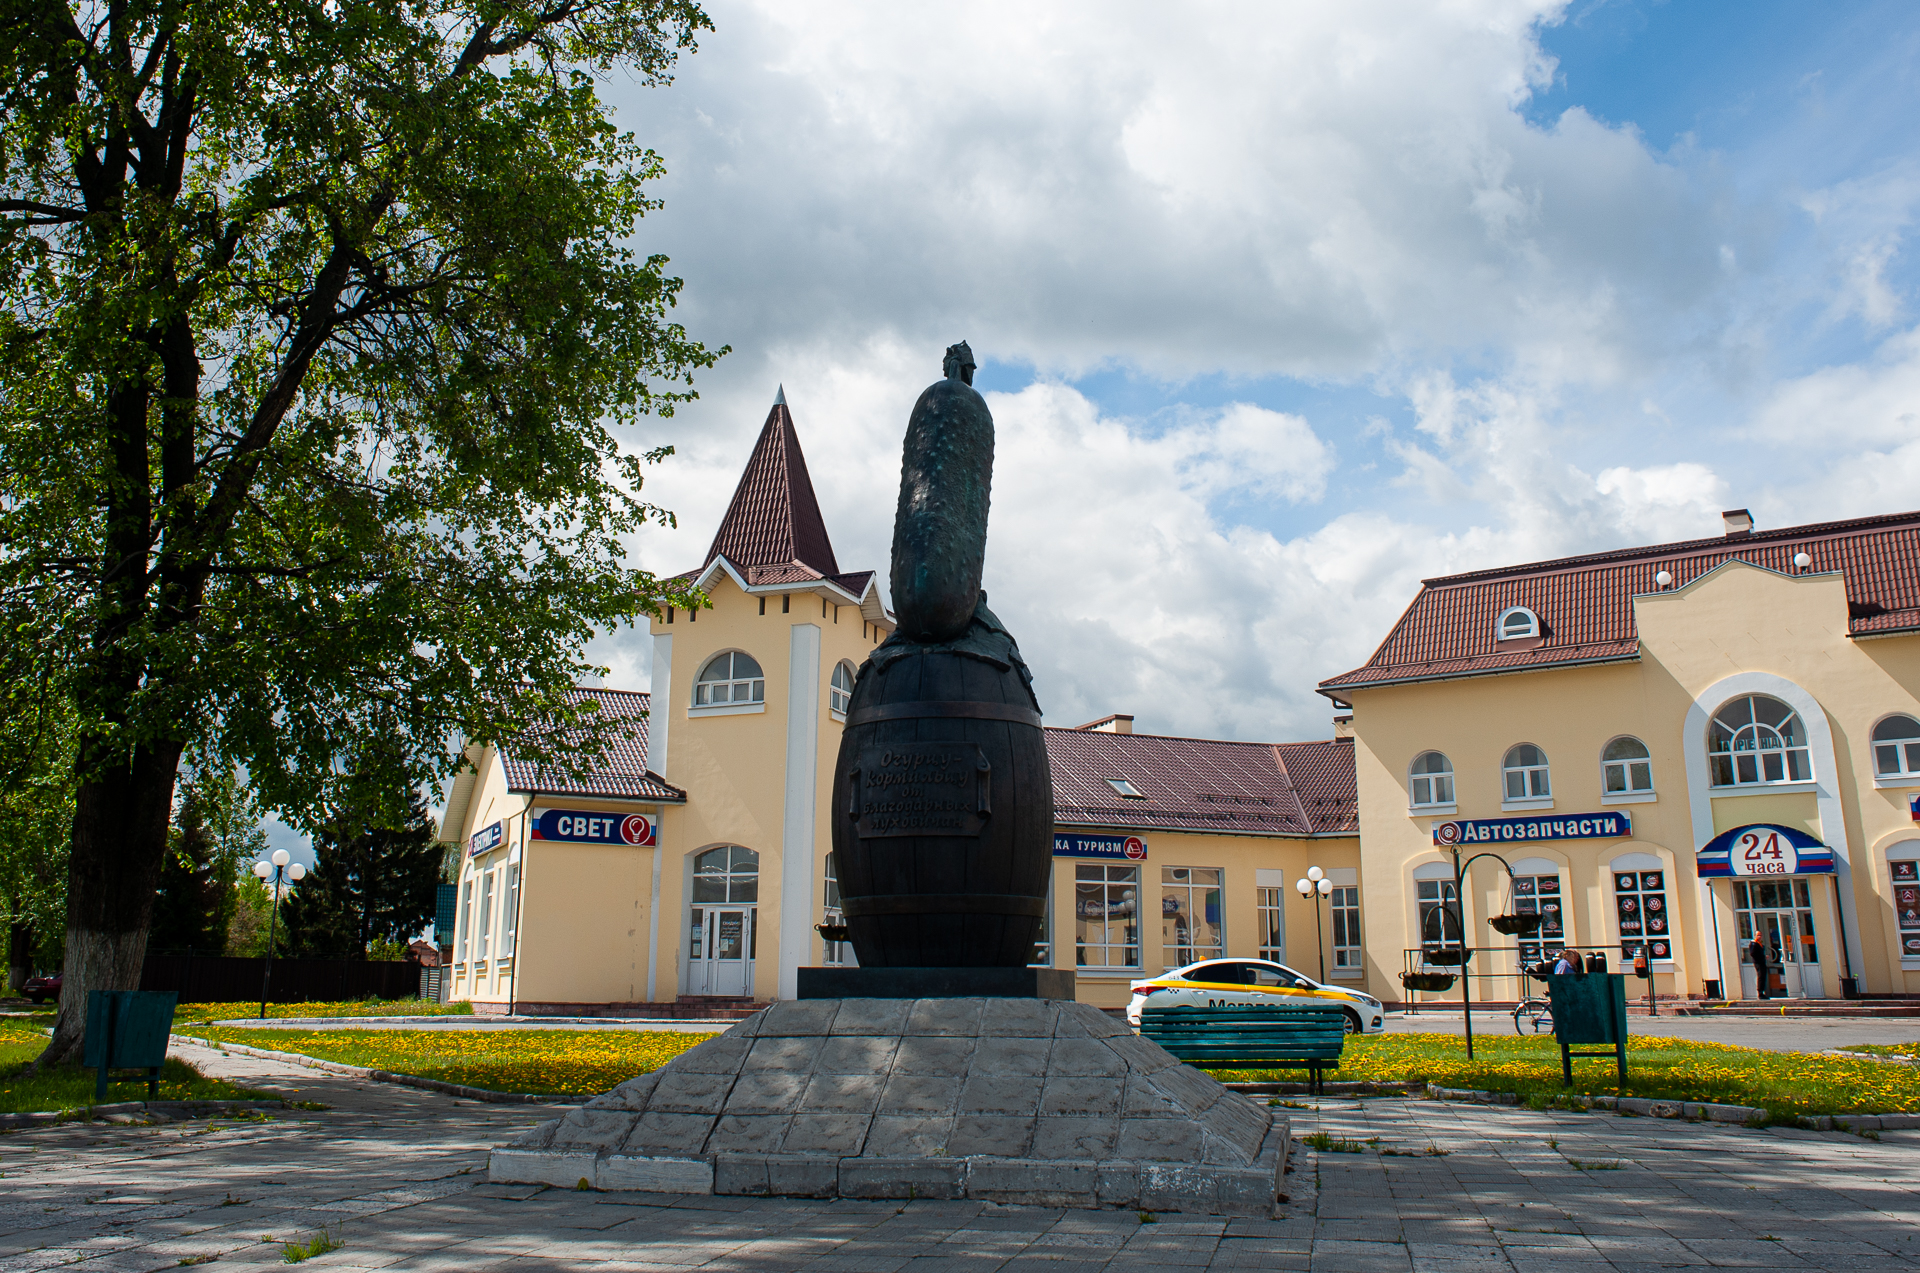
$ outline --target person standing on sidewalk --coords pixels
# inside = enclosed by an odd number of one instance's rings
[[[1756,974],[1757,994],[1761,1000],[1770,999],[1769,949],[1764,942],[1757,934],[1747,949]]]

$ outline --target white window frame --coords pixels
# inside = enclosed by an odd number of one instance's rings
[[[480,878],[481,885],[478,902],[478,929],[476,962],[485,962],[489,957],[491,940],[493,900],[496,871],[487,871]]]
[[[1650,802],[1656,799],[1650,748],[1639,736],[1624,734],[1610,739],[1603,747],[1601,755],[1602,775],[1602,802],[1612,804]],[[1619,744],[1628,742],[1638,745],[1646,754],[1642,757],[1608,758],[1608,753]],[[1645,787],[1634,786],[1635,779],[1642,776],[1637,770],[1644,770]],[[1619,791],[1614,789],[1616,770],[1621,783]]]
[[[1408,772],[1409,811],[1423,813],[1451,812],[1457,809],[1456,775],[1450,759],[1446,754],[1436,749],[1429,749],[1420,753],[1410,762]],[[1447,767],[1443,773],[1416,773],[1414,769],[1429,757],[1437,757]],[[1440,786],[1444,782],[1445,798],[1440,798]],[[1420,800],[1423,784],[1428,800]]]
[[[1906,721],[1920,731],[1920,718],[1904,712],[1890,713],[1875,723],[1869,735],[1876,784],[1893,785],[1920,785],[1920,735],[1905,735],[1883,742],[1877,736],[1882,728],[1899,721]],[[1889,750],[1894,754],[1895,767],[1887,770],[1882,767],[1883,749]]]
[[[1555,863],[1550,870],[1542,868],[1535,861],[1515,863],[1513,882],[1515,913],[1546,913],[1543,897],[1551,896],[1558,909],[1559,934],[1548,935],[1544,925],[1534,935],[1516,938],[1522,965],[1535,962],[1550,952],[1556,953],[1567,946],[1567,910],[1565,872]],[[1541,881],[1553,880],[1553,892],[1549,895],[1541,889]],[[1533,907],[1530,912],[1525,904],[1530,901]]]
[[[1211,959],[1225,958],[1227,947],[1224,898],[1225,888],[1225,872],[1221,867],[1162,866],[1160,919],[1162,923],[1162,966],[1167,970]],[[1182,912],[1166,910],[1166,902],[1170,897],[1181,903],[1188,918],[1188,940],[1184,946],[1166,943],[1164,931],[1166,916]],[[1215,893],[1218,912],[1217,940],[1203,943],[1198,938],[1205,921],[1205,897],[1208,892]],[[1166,962],[1168,952],[1183,949],[1191,953],[1192,957],[1171,963]],[[1210,874],[1211,880],[1195,877]]]
[[[1808,726],[1797,708],[1774,695],[1754,692],[1733,696],[1712,713],[1707,724],[1706,755],[1712,789],[1722,791],[1802,787],[1815,781]],[[1751,701],[1764,697],[1786,709],[1787,715],[1779,727],[1759,723]],[[1721,720],[1721,716],[1737,703],[1748,704],[1748,721],[1736,727]],[[1783,745],[1776,747],[1739,748],[1740,737],[1751,730],[1762,744],[1769,733]],[[1740,760],[1748,756],[1755,757],[1753,780],[1742,780]],[[1715,729],[1728,730],[1728,750],[1715,750]],[[1768,757],[1779,757],[1780,777],[1767,778]],[[1800,741],[1795,745],[1786,745],[1788,726],[1797,726]],[[1731,776],[1732,782],[1720,782],[1722,775]],[[1802,773],[1794,773],[1796,756]],[[1716,773],[1724,758],[1725,769]]]
[[[755,657],[740,649],[727,649],[716,653],[703,664],[694,679],[689,714],[694,715],[721,715],[764,712],[766,692],[764,667]],[[757,675],[736,675],[732,661],[736,656],[746,658],[757,671]],[[723,659],[728,660],[726,679],[709,678],[708,673]],[[728,694],[723,702],[712,695],[715,686],[726,686]]]
[[[1278,963],[1285,963],[1285,945],[1286,933],[1284,903],[1286,890],[1282,887],[1263,887],[1256,890],[1256,913],[1258,924],[1257,934],[1259,939],[1258,958]]]
[[[1141,867],[1137,864],[1113,864],[1102,862],[1075,862],[1075,968],[1087,974],[1134,972],[1141,970],[1142,933],[1140,919]],[[1097,917],[1082,914],[1081,886],[1097,886],[1103,913]],[[1099,923],[1098,940],[1087,941],[1089,921]],[[1103,963],[1085,962],[1088,951],[1100,952]],[[1130,891],[1132,902],[1131,912],[1124,908]],[[1120,959],[1111,958],[1117,951]]]
[[[1363,943],[1360,934],[1360,888],[1356,885],[1336,885],[1329,896],[1329,929],[1331,940],[1333,976],[1358,975],[1364,967]],[[1341,942],[1343,921],[1346,927],[1347,942]]]
[[[1540,624],[1537,614],[1526,606],[1512,606],[1502,611],[1496,621],[1496,640],[1508,640],[1529,639],[1540,635]],[[1526,627],[1524,631],[1509,631],[1509,618],[1516,615],[1525,615]]]
[[[1110,777],[1103,780],[1122,798],[1135,799],[1146,799],[1145,794],[1140,791],[1130,780],[1123,777]]]
[[[511,862],[506,866],[502,905],[501,934],[499,957],[504,960],[513,957],[516,947],[517,925],[521,869],[520,863]]]
[[[459,908],[456,919],[455,964],[466,964],[473,926],[472,907],[475,879],[472,873],[462,882]]]
[[[1512,745],[1503,756],[1501,770],[1502,809],[1551,808],[1553,801],[1550,770],[1550,759],[1544,749],[1535,744],[1524,742]],[[1537,764],[1514,762],[1515,753],[1526,747],[1532,747],[1541,759]],[[1517,776],[1520,780],[1521,791],[1517,795],[1513,793],[1513,780]]]
[[[857,673],[849,661],[843,660],[835,664],[829,680],[830,698],[829,710],[835,720],[843,721],[848,711]],[[839,684],[843,674],[845,678],[844,688]]]
[[[823,907],[826,924],[841,924],[845,922],[841,908],[836,858],[830,851],[825,855],[823,865]],[[853,965],[851,942],[829,942],[822,938],[822,963],[826,966],[839,967]]]

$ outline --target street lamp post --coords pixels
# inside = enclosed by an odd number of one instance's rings
[[[271,877],[272,903],[270,930],[263,981],[260,1019],[265,1020],[269,992],[275,941],[277,936],[277,915],[283,881],[297,882],[305,877],[304,865],[292,862],[289,854],[285,849],[275,849],[270,856],[270,860],[257,861],[253,866],[253,873],[264,881]]]
[[[1297,881],[1295,887],[1303,897],[1312,899],[1315,905],[1317,952],[1319,963],[1319,979],[1323,984],[1326,980],[1324,946],[1324,934],[1321,916],[1321,901],[1330,895],[1333,888],[1331,881],[1325,878],[1323,870],[1316,865],[1308,868],[1307,877]]]

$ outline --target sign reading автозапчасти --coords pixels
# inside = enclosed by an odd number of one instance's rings
[[[1432,830],[1434,844],[1446,847],[1461,844],[1484,844],[1498,842],[1527,842],[1576,839],[1629,837],[1632,833],[1630,818],[1624,813],[1608,812],[1559,816],[1455,820],[1435,823]]]
[[[858,838],[875,838],[895,836],[975,836],[981,833],[990,810],[989,795],[990,765],[978,744],[951,742],[922,742],[870,747],[860,753],[858,766],[850,775]]]

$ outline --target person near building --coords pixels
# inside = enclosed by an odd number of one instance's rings
[[[1566,949],[1561,951],[1558,959],[1554,966],[1553,971],[1554,975],[1566,975],[1582,972],[1582,966],[1580,958],[1576,952],[1570,949]]]
[[[1757,935],[1749,945],[1748,952],[1755,971],[1758,997],[1763,1000],[1770,999],[1770,953],[1765,941]]]

